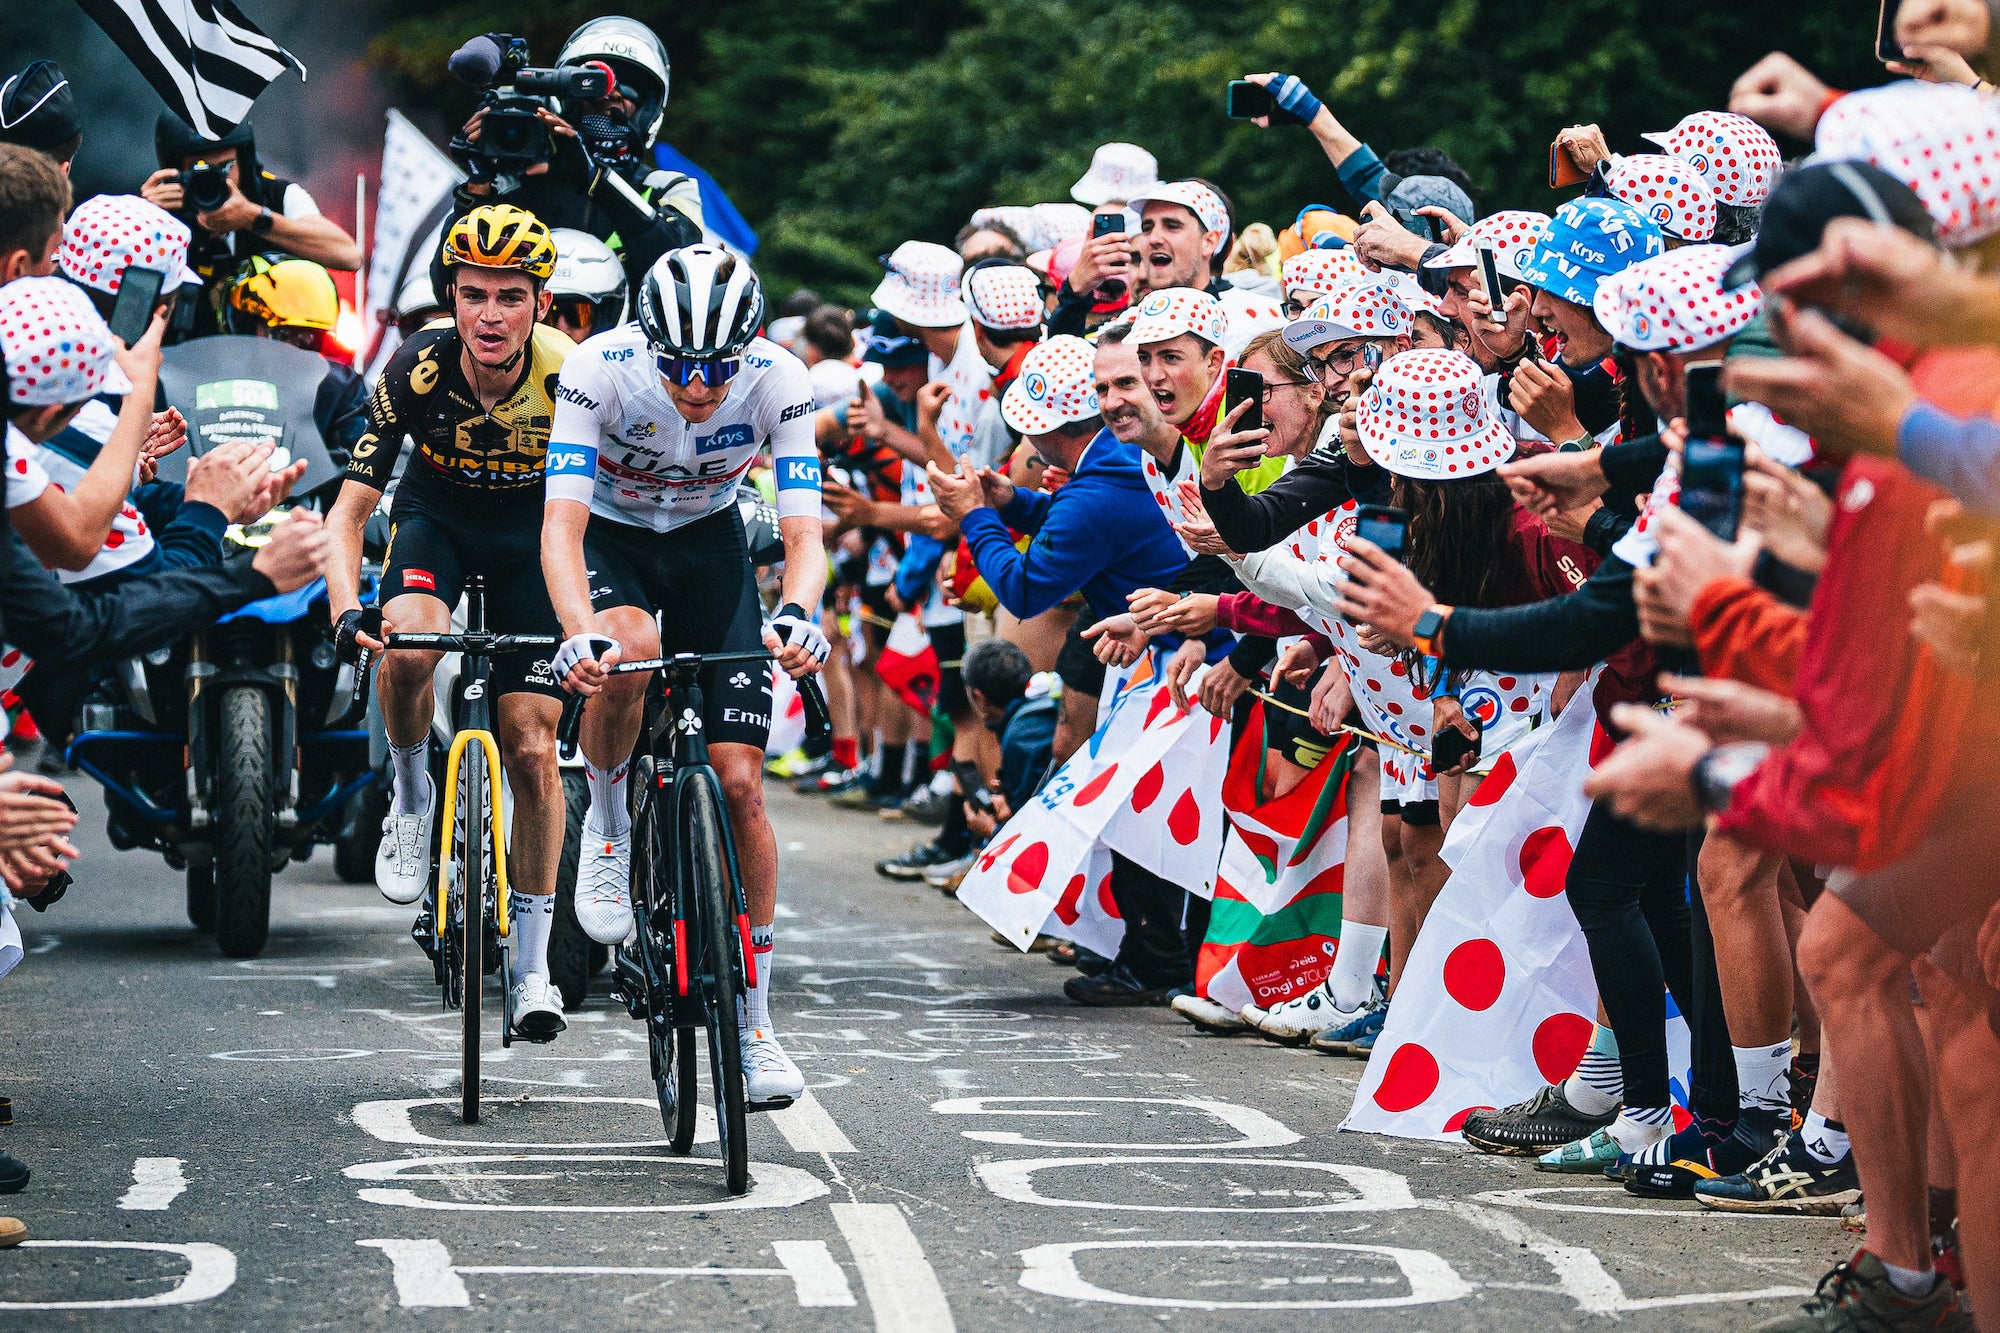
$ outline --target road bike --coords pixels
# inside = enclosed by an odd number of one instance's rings
[[[411,934],[431,958],[444,1009],[461,1011],[462,1073],[461,1118],[468,1125],[479,1121],[481,1012],[485,975],[497,972],[501,984],[503,1048],[515,1040],[511,954],[511,900],[506,861],[507,836],[500,755],[493,731],[490,683],[495,656],[522,649],[554,649],[561,640],[551,635],[498,634],[486,629],[485,579],[475,572],[466,578],[467,628],[463,633],[392,633],[385,641],[385,651],[422,650],[463,654],[451,708],[454,731],[444,764],[441,836],[432,857],[436,890],[424,900]],[[380,632],[377,620],[368,632]]]
[[[647,1029],[651,1076],[672,1151],[685,1154],[693,1145],[698,1097],[696,1027],[704,1027],[727,1190],[737,1196],[749,1190],[746,1115],[790,1106],[789,1098],[746,1104],[738,1015],[755,970],[747,906],[720,782],[709,761],[700,674],[706,667],[770,668],[770,652],[689,653],[616,664],[611,673],[657,672],[648,689],[645,718],[631,764],[632,824],[630,883],[636,929],[614,956],[614,994]],[[810,737],[823,738],[831,731],[825,701],[816,679],[798,681]],[[585,700],[573,696],[567,703],[559,735],[563,753],[574,748]]]

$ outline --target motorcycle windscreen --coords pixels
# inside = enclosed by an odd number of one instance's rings
[[[299,496],[337,479],[339,471],[325,447],[313,414],[319,389],[330,364],[316,354],[270,339],[226,335],[192,340],[165,350],[160,381],[167,403],[179,410],[188,423],[188,446],[160,460],[159,479],[184,484],[188,460],[235,441],[277,442],[270,466],[275,470],[303,458],[308,468],[291,493]]]

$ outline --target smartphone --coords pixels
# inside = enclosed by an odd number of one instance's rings
[[[1232,367],[1226,374],[1224,412],[1225,417],[1241,403],[1248,402],[1250,406],[1236,424],[1235,430],[1239,433],[1263,429],[1262,405],[1265,383],[1263,375],[1259,372]]]
[[[1475,248],[1479,278],[1490,308],[1489,321],[1497,326],[1505,325],[1505,297],[1497,264],[1496,252],[1490,241],[1481,240]]]
[[[125,268],[108,323],[111,332],[129,347],[137,343],[144,335],[151,322],[166,275],[164,271],[132,265]]]
[[[1092,224],[1092,238],[1114,233],[1123,233],[1127,230],[1124,212],[1115,212],[1094,214]]]
[[[1883,63],[1900,62],[1905,58],[1900,44],[1896,39],[1894,31],[1898,3],[1894,0],[1882,0],[1879,10],[1875,47],[1876,58]]]
[[[1723,365],[1719,358],[1689,363],[1685,370],[1685,417],[1690,438],[1727,439],[1726,402],[1720,383]]]
[[[1446,726],[1435,735],[1432,759],[1433,768],[1441,771],[1455,767],[1468,755],[1476,761],[1480,754],[1484,733],[1477,737],[1468,739],[1456,727]]]
[[[1686,370],[1686,415],[1688,434],[1681,473],[1680,508],[1723,541],[1734,541],[1739,531],[1746,446],[1727,435],[1726,404],[1720,385],[1721,361],[1706,361],[1689,365]]]
[[[1379,369],[1384,355],[1378,343],[1370,342],[1363,345],[1361,352],[1362,364],[1371,374]]]
[[[976,767],[968,761],[954,761],[953,768],[963,796],[983,812],[992,815],[995,811],[995,804],[991,792],[982,779]]]
[[[1400,561],[1405,551],[1408,520],[1407,512],[1397,507],[1374,505],[1361,505],[1358,511],[1357,535],[1369,541]]]
[[[1553,189],[1564,188],[1582,182],[1586,177],[1565,146],[1558,140],[1549,146],[1549,187]]]
[[[1250,119],[1273,116],[1277,109],[1275,98],[1265,86],[1246,80],[1230,81],[1227,89],[1226,106],[1226,117],[1234,119]]]

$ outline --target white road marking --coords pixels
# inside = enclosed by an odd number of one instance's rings
[[[444,1211],[584,1214],[671,1213],[760,1210],[791,1207],[831,1193],[825,1181],[799,1168],[751,1162],[752,1189],[742,1197],[724,1194],[719,1178],[711,1182],[698,1178],[720,1174],[725,1164],[717,1160],[625,1154],[514,1154],[439,1156],[364,1163],[345,1168],[343,1175],[356,1181],[431,1182],[460,1192],[489,1182],[562,1181],[569,1173],[561,1170],[528,1172],[470,1169],[484,1165],[511,1164],[581,1163],[596,1166],[636,1162],[662,1169],[662,1174],[693,1176],[704,1197],[685,1203],[576,1205],[474,1202],[456,1198],[428,1198],[413,1190],[369,1187],[357,1191],[363,1201],[387,1206]]]
[[[192,1304],[210,1300],[228,1290],[237,1277],[237,1260],[231,1251],[219,1245],[201,1242],[172,1244],[117,1241],[55,1240],[29,1240],[21,1243],[24,1248],[58,1248],[147,1251],[180,1255],[188,1264],[188,1269],[173,1289],[146,1296],[122,1299],[45,1302],[0,1302],[0,1310],[111,1310],[148,1308]]]
[[[670,1142],[664,1138],[603,1142],[524,1142],[517,1139],[483,1140],[432,1137],[416,1128],[410,1113],[415,1108],[425,1106],[459,1106],[459,1097],[443,1097],[371,1101],[357,1104],[349,1114],[355,1124],[376,1139],[385,1143],[458,1148],[549,1149],[571,1150],[664,1147]],[[532,1105],[563,1104],[626,1105],[644,1108],[648,1122],[657,1121],[659,1112],[655,1098],[538,1095],[528,1099]],[[715,1142],[718,1138],[713,1108],[704,1102],[697,1107],[696,1143]],[[503,1110],[509,1102],[488,1102],[489,1111]],[[441,1077],[459,1078],[455,1072]]]
[[[807,1154],[852,1153],[858,1151],[809,1089],[788,1108],[765,1114],[779,1130],[794,1151]]]
[[[369,1057],[380,1053],[374,1050],[355,1048],[250,1048],[209,1054],[208,1058],[228,1061],[281,1063],[335,1061]]]
[[[1554,1212],[1641,1216],[1653,1219],[1669,1218],[1698,1219],[1705,1221],[1730,1219],[1797,1222],[1798,1215],[1738,1213],[1696,1207],[1683,1210],[1656,1208],[1633,1208],[1558,1202],[1540,1196],[1565,1193],[1578,1193],[1614,1198],[1631,1197],[1617,1187],[1603,1188],[1585,1185],[1523,1188],[1489,1191],[1471,1196],[1471,1202]]]
[[[452,1264],[449,1252],[442,1242],[432,1239],[363,1239],[356,1242],[358,1246],[381,1249],[392,1261],[393,1278],[400,1306],[404,1308],[466,1307],[470,1305],[470,1294]]]
[[[187,1182],[182,1172],[183,1160],[176,1157],[143,1157],[136,1159],[133,1169],[133,1184],[118,1201],[118,1209],[133,1211],[167,1211],[173,1200],[186,1190]]]
[[[1443,1257],[1429,1251],[1384,1246],[1319,1242],[1204,1240],[1157,1241],[1140,1240],[1042,1245],[1020,1252],[1024,1265],[1018,1282],[1026,1289],[1063,1298],[1124,1305],[1202,1310],[1295,1310],[1391,1308],[1451,1301],[1468,1297],[1474,1290]],[[1392,1259],[1411,1288],[1406,1296],[1344,1300],[1277,1300],[1221,1301],[1191,1298],[1147,1296],[1110,1290],[1084,1280],[1076,1266],[1075,1255],[1080,1251],[1180,1249],[1268,1250],[1288,1249],[1344,1252]]]
[[[975,1175],[991,1192],[1009,1201],[1046,1207],[1174,1213],[1219,1214],[1375,1212],[1418,1208],[1404,1177],[1383,1169],[1313,1161],[1202,1156],[1106,1156],[1041,1158],[979,1163],[974,1166]],[[1152,1168],[1195,1165],[1224,1165],[1235,1171],[1278,1169],[1335,1176],[1353,1191],[1351,1195],[1327,1199],[1327,1190],[1282,1190],[1273,1192],[1308,1201],[1275,1207],[1126,1203],[1056,1198],[1040,1194],[1033,1185],[1033,1175],[1044,1170],[1112,1166]]]
[[[851,1202],[831,1205],[835,1220],[855,1259],[874,1315],[877,1333],[953,1333],[955,1323],[937,1276],[898,1206],[891,1204],[866,1204]]]
[[[445,1244],[433,1239],[366,1239],[355,1242],[360,1246],[381,1249],[389,1256],[401,1308],[449,1308],[470,1306],[472,1300],[463,1280],[466,1275],[525,1276],[774,1277],[791,1279],[800,1307],[852,1307],[857,1303],[845,1276],[824,1241],[775,1241],[772,1246],[780,1267],[764,1268],[513,1265],[455,1265]]]
[[[1302,1141],[1303,1136],[1258,1109],[1201,1098],[990,1096],[937,1101],[932,1112],[945,1115],[1022,1116],[1043,1120],[1061,1117],[1097,1118],[1098,1112],[1063,1108],[1087,1102],[1188,1108],[1210,1116],[1241,1136],[1225,1142],[1119,1143],[1033,1139],[1013,1131],[961,1130],[964,1138],[991,1144],[1129,1151],[1178,1152],[1190,1149],[1263,1149],[1281,1147]],[[1020,1109],[1002,1109],[1005,1103],[1024,1104]]]
[[[972,1079],[972,1071],[961,1069],[936,1069],[931,1071],[946,1091],[967,1091],[974,1090],[976,1086]]]

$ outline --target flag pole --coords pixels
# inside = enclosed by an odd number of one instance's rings
[[[355,239],[361,260],[355,274],[355,304],[362,323],[364,348],[357,349],[357,357],[364,358],[373,350],[377,321],[368,303],[366,286],[368,265],[366,202],[366,172],[357,172],[356,184]]]

